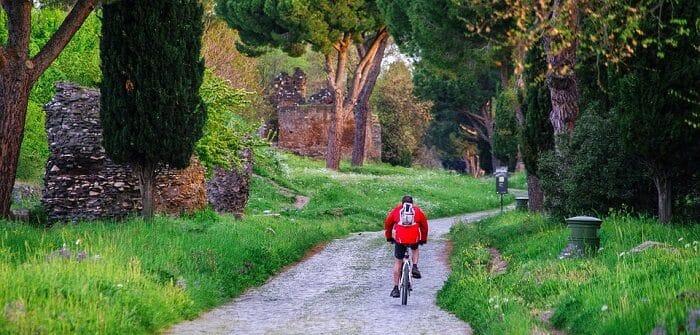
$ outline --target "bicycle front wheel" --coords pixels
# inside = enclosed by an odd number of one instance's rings
[[[401,292],[400,291],[401,297],[401,301],[402,305],[407,305],[408,293],[409,295],[410,287],[410,269],[408,265],[404,264],[402,271],[402,276],[401,274],[402,279]]]

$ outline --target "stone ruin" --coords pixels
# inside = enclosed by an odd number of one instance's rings
[[[50,152],[50,156],[47,162],[42,202],[46,209],[49,219],[53,221],[73,221],[112,218],[122,218],[141,209],[141,203],[138,179],[128,166],[115,164],[108,158],[102,145],[102,130],[99,118],[100,91],[82,88],[75,84],[58,82],[56,86],[56,96],[45,106],[46,114],[46,128]],[[156,212],[175,214],[185,212],[190,212],[203,208],[207,205],[204,182],[204,169],[198,162],[194,162],[189,168],[182,170],[163,169],[157,177],[155,195]]]
[[[205,180],[206,171],[204,167],[194,155],[190,160],[189,166],[184,169],[176,169],[166,168],[161,170],[156,178],[154,200],[156,212],[170,214],[174,215],[186,213],[192,213],[207,206],[207,198]]]
[[[305,74],[301,69],[295,67],[294,75],[290,76],[285,72],[283,72],[276,77],[273,82],[271,91],[268,98],[273,106],[282,108],[298,106],[300,104],[304,104],[305,102],[306,79]]]
[[[284,72],[278,75],[273,82],[270,100],[277,110],[279,127],[277,147],[300,155],[318,158],[324,158],[327,150],[327,130],[333,105],[333,92],[327,88],[306,98],[305,93],[306,78],[302,70],[296,68],[292,77]],[[381,156],[381,129],[377,115],[370,114],[371,116],[367,125],[368,129],[367,134],[365,155],[368,160],[379,160]],[[343,124],[341,138],[341,153],[343,157],[350,157],[352,153],[352,147],[354,139],[354,121],[352,117],[347,117]]]
[[[249,147],[240,152],[241,166],[235,166],[228,170],[222,168],[216,167],[210,180],[207,184],[207,194],[214,209],[218,212],[222,212],[233,213],[235,217],[241,218],[247,202],[250,188],[250,179],[252,175],[253,163],[253,152]]]

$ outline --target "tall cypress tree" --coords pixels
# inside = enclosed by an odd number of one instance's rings
[[[144,217],[151,217],[153,213],[153,187],[158,168],[164,163],[176,168],[183,168],[188,165],[195,143],[201,136],[206,117],[206,109],[198,90],[203,80],[204,63],[200,53],[203,24],[203,9],[198,0],[124,0],[104,5],[102,30],[101,53],[103,80],[101,87],[101,120],[104,131],[104,147],[114,162],[131,164],[140,178]]]
[[[527,87],[523,112],[525,119],[525,123],[521,133],[521,150],[527,173],[529,204],[530,210],[537,212],[542,211],[543,201],[543,193],[540,183],[540,174],[538,164],[538,160],[541,154],[554,149],[553,128],[549,120],[549,115],[552,108],[549,88],[542,78],[537,78],[546,68],[546,61],[540,46],[536,45],[528,54],[526,61],[531,67],[525,72],[525,79]]]

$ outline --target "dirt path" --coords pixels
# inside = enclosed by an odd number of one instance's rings
[[[391,268],[393,247],[385,242],[382,232],[357,233],[343,239],[334,240],[313,256],[279,274],[260,287],[252,289],[230,303],[206,313],[196,320],[181,323],[168,330],[167,334],[386,334],[399,333],[422,334],[472,334],[470,326],[435,305],[436,292],[441,288],[449,273],[448,266],[444,260],[447,249],[445,234],[457,220],[472,222],[496,214],[497,210],[470,214],[457,217],[430,220],[431,232],[429,243],[422,247],[419,265],[424,278],[414,281],[414,289],[407,306],[402,306],[399,299],[388,297],[392,286]]]

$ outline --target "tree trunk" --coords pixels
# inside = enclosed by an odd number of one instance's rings
[[[660,173],[656,173],[653,177],[654,182],[657,189],[658,203],[658,214],[660,223],[664,224],[668,223],[671,218],[672,212],[672,191],[671,184],[669,181],[669,177],[667,173],[661,172]]]
[[[328,141],[327,145],[326,168],[337,171],[339,168],[341,154],[342,116],[343,110],[342,103],[343,105],[342,92],[339,90],[335,90],[335,95],[333,108],[330,115],[330,119],[328,129]]]
[[[531,212],[542,212],[543,208],[543,190],[542,190],[539,177],[529,174],[527,175],[528,195],[528,207]]]
[[[328,77],[328,86],[334,91],[334,101],[330,116],[327,134],[328,136],[327,141],[326,168],[337,171],[339,168],[341,153],[341,146],[342,124],[344,110],[343,106],[345,98],[344,89],[346,74],[345,68],[347,60],[347,44],[342,43],[338,49],[337,56],[335,64],[333,64],[333,58],[329,55],[325,55],[325,66]]]
[[[142,202],[142,215],[145,219],[149,219],[153,217],[155,205],[154,198],[154,186],[157,173],[156,172],[155,165],[150,163],[142,164],[134,166],[134,170],[138,176],[140,183],[140,190]]]
[[[552,107],[550,118],[554,132],[555,152],[560,155],[561,141],[569,137],[561,135],[571,135],[574,129],[579,110],[578,105],[579,96],[577,78],[575,74],[577,42],[576,36],[577,32],[577,7],[576,0],[555,0],[552,20],[556,20],[562,15],[566,15],[563,19],[571,31],[571,36],[575,37],[570,41],[562,41],[562,37],[551,31],[543,37],[543,45],[548,66],[546,77],[546,82],[549,88]]]
[[[28,97],[31,86],[23,70],[18,73],[9,73],[5,67],[0,73],[2,77],[0,80],[0,217],[5,218],[11,218],[10,206],[21,145],[23,137],[26,114],[28,103]]]
[[[335,65],[333,67],[333,60],[330,54],[325,54],[325,70],[328,75],[328,85],[334,92],[334,105],[330,117],[330,123],[328,129],[328,147],[326,161],[326,168],[334,170],[338,170],[341,156],[341,146],[342,126],[345,119],[353,110],[358,100],[359,95],[366,84],[372,64],[371,61],[376,55],[379,49],[381,41],[386,38],[388,34],[386,28],[382,28],[377,31],[376,36],[371,45],[367,50],[366,54],[361,58],[354,74],[351,90],[347,93],[347,73],[346,69],[347,59],[347,48],[353,44],[353,35],[347,32],[338,42],[334,47],[337,55]]]
[[[366,147],[367,129],[369,117],[369,99],[372,92],[381,69],[381,64],[388,39],[387,35],[382,35],[379,49],[374,58],[370,61],[371,67],[368,73],[367,81],[365,85],[362,89],[359,96],[354,115],[355,125],[351,165],[354,166],[363,166],[366,153]],[[368,47],[365,47],[364,53],[366,54]]]
[[[33,58],[29,58],[29,46],[30,42],[32,2],[25,0],[0,0],[0,5],[5,12],[7,21],[6,25],[8,34],[6,44],[0,44],[0,217],[10,218],[10,203],[22,140],[30,90],[33,84],[60,53],[94,8],[97,0],[78,0],[56,31]]]
[[[494,115],[493,104],[489,102],[482,107],[481,113],[484,119],[484,123],[486,131],[488,143],[489,143],[490,147],[491,154],[492,172],[495,172],[500,165],[500,161],[496,157],[494,149],[495,147],[495,129],[494,131],[495,124]]]

